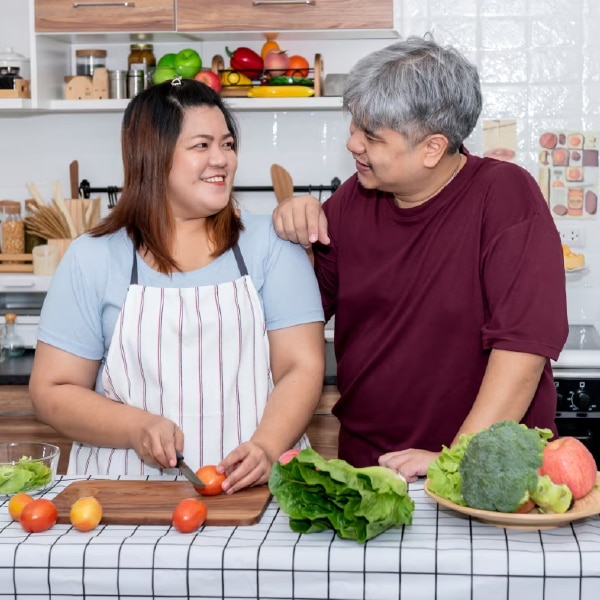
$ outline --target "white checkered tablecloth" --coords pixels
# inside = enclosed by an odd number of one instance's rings
[[[101,599],[229,599],[432,600],[598,600],[600,596],[600,518],[596,516],[563,528],[541,531],[509,530],[479,523],[442,508],[424,494],[422,480],[408,489],[416,504],[412,526],[387,531],[364,545],[338,538],[329,532],[301,535],[290,532],[287,517],[272,500],[258,525],[242,527],[205,527],[193,534],[181,534],[169,526],[100,526],[92,532],[80,533],[68,525],[57,525],[44,533],[28,534],[8,516],[6,500],[0,504],[0,599],[46,600]],[[45,496],[51,498],[74,480],[63,476]]]

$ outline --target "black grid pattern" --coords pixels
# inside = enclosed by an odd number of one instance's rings
[[[72,600],[76,598],[140,600],[146,598],[175,599],[362,600],[512,600],[597,600],[600,596],[600,518],[595,516],[558,529],[538,531],[509,530],[480,523],[438,506],[424,494],[422,481],[410,485],[410,493],[416,504],[412,526],[387,531],[363,545],[337,537],[329,532],[301,536],[290,531],[287,517],[272,500],[259,524],[246,527],[205,527],[193,534],[181,534],[169,526],[103,526],[84,534],[67,525],[57,525],[44,533],[28,534],[8,516],[6,499],[0,501],[0,600]],[[51,498],[76,479],[62,476],[45,496]]]

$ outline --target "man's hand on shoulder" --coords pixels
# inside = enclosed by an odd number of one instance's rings
[[[306,248],[310,248],[313,243],[319,242],[326,245],[331,243],[327,232],[327,220],[318,198],[308,195],[303,196],[294,196],[278,204],[273,213],[273,222],[276,233],[282,238],[299,244]]]

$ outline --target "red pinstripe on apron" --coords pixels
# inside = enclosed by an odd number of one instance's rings
[[[115,327],[105,365],[102,379],[107,398],[161,415],[175,422],[183,430],[186,461],[191,465],[215,464],[242,442],[250,439],[260,421],[269,394],[273,387],[269,359],[269,345],[261,302],[237,247],[235,251],[242,276],[236,280],[216,285],[187,288],[165,288],[137,285],[137,262],[132,271],[132,281]],[[133,449],[117,449],[74,444],[70,458],[69,473],[148,475],[160,474],[162,470],[144,463]]]

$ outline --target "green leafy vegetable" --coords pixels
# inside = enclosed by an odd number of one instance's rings
[[[543,457],[543,449],[553,434],[549,429],[529,428],[514,421],[505,420],[475,434],[463,435],[452,449],[444,447],[438,459],[429,465],[428,474],[430,491],[459,505],[484,510],[509,513],[514,512],[531,499],[535,502],[540,512],[563,513],[569,509],[572,501],[572,495],[566,486],[554,484],[550,479],[541,477],[538,473]]]
[[[290,528],[297,533],[309,533],[332,529],[341,537],[355,540],[361,543],[378,535],[387,529],[411,523],[414,503],[408,494],[406,482],[389,469],[377,466],[362,468],[355,468],[345,461],[338,459],[327,460],[311,449],[304,449],[285,465],[278,462],[273,465],[268,486],[284,512],[290,516]]]
[[[20,492],[25,492],[42,487],[47,484],[52,480],[52,469],[39,461],[32,460],[31,457],[23,456],[18,462],[13,465],[0,465],[0,493],[5,494],[12,494]]]
[[[462,493],[462,479],[460,473],[459,467],[466,449],[474,434],[462,434],[459,438],[459,440],[454,446],[450,447],[443,446],[442,451],[438,459],[430,464],[427,473],[429,490],[439,496],[447,499],[461,506],[466,506]]]

